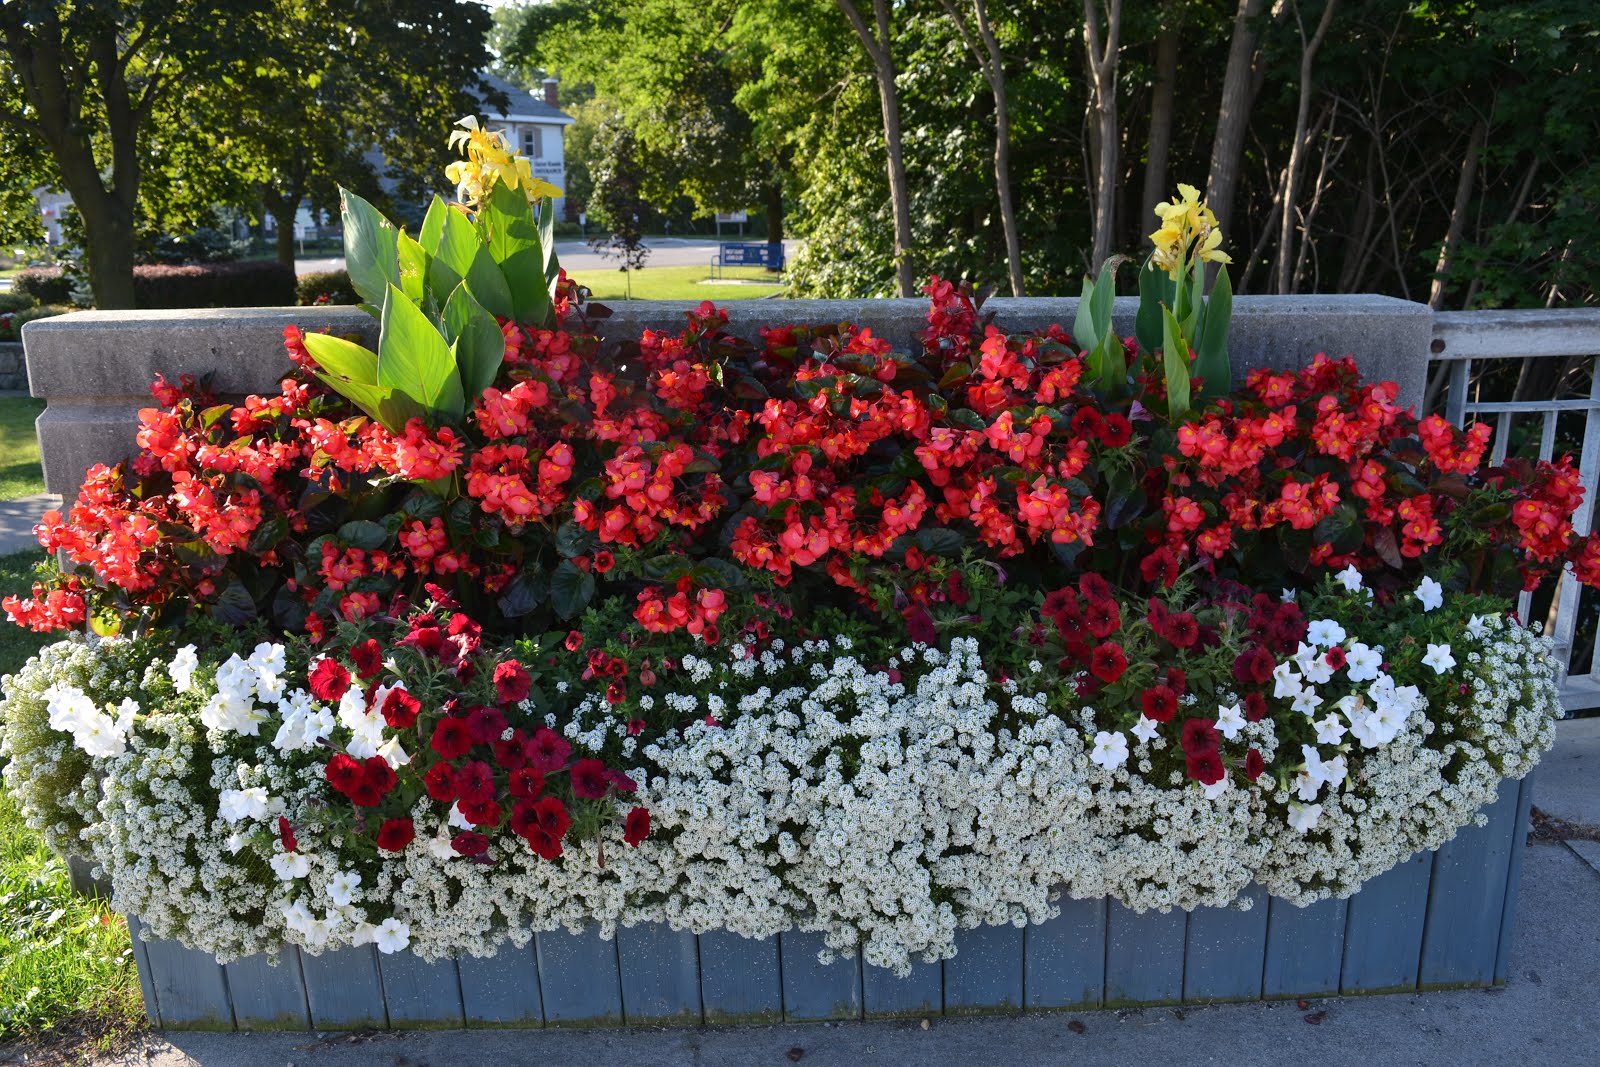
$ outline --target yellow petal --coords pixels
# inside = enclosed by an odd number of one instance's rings
[[[1178,186],[1179,191],[1186,203],[1192,203],[1198,200],[1199,196],[1198,190],[1193,186],[1181,183]]]

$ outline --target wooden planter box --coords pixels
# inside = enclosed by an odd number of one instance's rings
[[[1138,914],[1109,901],[1063,901],[1059,918],[1030,928],[988,927],[960,932],[956,958],[920,965],[904,980],[856,958],[820,966],[821,934],[794,933],[759,942],[728,933],[693,934],[655,925],[621,929],[616,939],[543,932],[523,951],[507,947],[495,958],[426,963],[408,953],[381,955],[369,946],[313,956],[288,947],[275,967],[256,956],[221,966],[208,954],[168,941],[133,942],[150,1024],[171,1029],[311,1029],[676,1025],[916,1016],[1215,1002],[1495,985],[1506,981],[1532,786],[1529,779],[1505,782],[1484,827],[1467,827],[1436,853],[1418,853],[1347,900],[1324,901],[1304,909],[1259,894],[1252,909]]]

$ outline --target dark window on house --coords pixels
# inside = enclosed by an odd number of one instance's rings
[[[543,147],[542,128],[534,127],[523,131],[522,138],[522,154],[531,159],[544,159]]]

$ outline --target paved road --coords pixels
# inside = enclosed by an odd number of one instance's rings
[[[713,238],[652,237],[645,242],[652,250],[646,267],[691,266],[706,266],[716,254],[719,241]],[[557,253],[563,266],[572,274],[616,268],[618,261],[601,257],[589,249],[588,245],[578,240],[557,241]],[[343,257],[302,259],[297,262],[297,271],[302,274],[343,269]],[[785,241],[785,257],[793,254],[796,242]]]
[[[1581,840],[1528,845],[1511,983],[1501,989],[1319,999],[1302,1006],[1289,1002],[1026,1015],[1021,1017],[724,1028],[570,1031],[389,1033],[348,1036],[177,1034],[152,1039],[122,1055],[97,1061],[106,1067],[174,1067],[414,1065],[608,1063],[638,1067],[873,1064],[965,1067],[970,1064],[1216,1064],[1231,1067],[1362,1067],[1397,1064],[1461,1067],[1578,1067],[1600,1063],[1600,1017],[1592,998],[1600,983],[1600,854],[1590,863],[1578,853],[1589,844]],[[1600,718],[1561,724],[1559,745],[1540,769],[1535,804],[1575,824],[1600,813]]]

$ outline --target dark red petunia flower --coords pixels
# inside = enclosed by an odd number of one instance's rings
[[[449,803],[457,799],[457,792],[455,787],[454,770],[448,763],[441,762],[433,765],[424,775],[424,785],[429,797],[441,803]]]
[[[1125,673],[1127,666],[1126,655],[1121,647],[1111,642],[1105,642],[1095,648],[1090,658],[1090,671],[1100,681],[1109,684],[1115,682]]]
[[[325,777],[336,791],[346,795],[363,780],[363,770],[360,764],[347,754],[339,753],[331,758],[325,768]]]
[[[561,769],[565,764],[571,752],[571,745],[557,733],[547,727],[540,727],[529,741],[527,747],[527,752],[530,765],[543,772],[548,773]]]
[[[583,634],[576,630],[571,630],[565,639],[564,646],[568,652],[575,652],[580,650],[584,642]]]
[[[339,701],[350,687],[351,681],[350,672],[341,664],[332,658],[324,657],[315,664],[309,674],[309,687],[312,693],[318,700],[331,703]]]
[[[529,767],[523,767],[511,771],[508,790],[513,797],[521,799],[532,799],[537,797],[543,792],[545,785],[544,775],[537,770]]]
[[[1255,781],[1263,772],[1265,768],[1264,759],[1259,751],[1253,747],[1247,752],[1244,768],[1244,773],[1251,781]]]
[[[489,840],[483,834],[471,831],[461,831],[452,840],[452,846],[457,853],[463,856],[470,857],[481,856],[487,852],[489,845]]]
[[[1212,785],[1221,780],[1226,772],[1219,753],[1213,750],[1195,755],[1189,755],[1186,760],[1186,770],[1190,777],[1206,785]]]
[[[1146,689],[1141,695],[1141,706],[1144,717],[1156,722],[1167,722],[1173,720],[1178,706],[1177,694],[1165,684]]]
[[[421,708],[420,701],[405,689],[392,689],[386,696],[380,710],[385,720],[390,727],[397,730],[410,728],[415,723]]]
[[[559,839],[564,836],[572,824],[572,820],[564,803],[557,797],[545,797],[534,802],[534,808],[539,824],[547,833]]]
[[[1199,637],[1199,628],[1194,616],[1187,612],[1179,612],[1168,615],[1164,629],[1160,632],[1162,637],[1177,648],[1189,648],[1195,645]]]
[[[609,768],[606,772],[606,776],[611,785],[621,794],[631,794],[637,791],[638,785],[631,777],[619,770]]]
[[[378,832],[376,840],[379,848],[391,852],[400,852],[415,839],[415,831],[411,818],[393,818],[384,821]]]
[[[1165,673],[1165,684],[1180,696],[1187,690],[1187,673],[1179,667],[1169,667]]]
[[[624,829],[624,840],[628,845],[636,847],[648,837],[651,827],[650,815],[647,809],[643,807],[633,807],[626,817]]]
[[[452,760],[465,755],[472,746],[472,736],[465,719],[458,716],[445,716],[435,726],[431,740],[431,747],[443,759]]]
[[[277,826],[281,843],[286,853],[291,853],[297,851],[297,839],[291,824],[286,817],[280,816],[277,821]]]
[[[467,714],[466,722],[472,741],[476,744],[490,744],[502,738],[509,725],[503,713],[493,707],[480,705],[472,708]]]
[[[369,638],[351,647],[349,654],[356,667],[357,673],[362,680],[368,680],[378,674],[382,667],[382,650],[378,640]]]
[[[573,791],[576,796],[589,799],[597,799],[605,795],[610,784],[606,774],[606,768],[600,760],[591,758],[577,761],[572,767],[571,778]]]
[[[519,703],[528,697],[531,686],[531,679],[528,673],[517,660],[508,660],[496,665],[493,677],[497,698],[501,704],[512,704]]]
[[[456,795],[463,807],[469,804],[480,804],[493,800],[495,793],[495,786],[492,769],[481,760],[471,760],[454,771],[452,781]]]
[[[1220,736],[1211,720],[1199,718],[1190,718],[1183,725],[1181,736],[1181,745],[1185,753],[1191,756],[1217,752],[1220,746]]]
[[[503,769],[514,770],[527,766],[528,758],[526,751],[527,736],[524,731],[515,728],[510,738],[495,741],[492,745],[496,763]]]
[[[1248,722],[1258,722],[1267,717],[1268,707],[1264,694],[1257,692],[1253,692],[1246,695],[1245,700],[1245,716]]]
[[[465,819],[474,826],[498,826],[503,814],[501,807],[493,799],[480,803],[470,803],[458,802],[458,809]]]
[[[1338,646],[1333,646],[1326,652],[1324,657],[1325,661],[1330,668],[1337,670],[1344,668],[1347,662],[1346,654],[1342,648]]]

